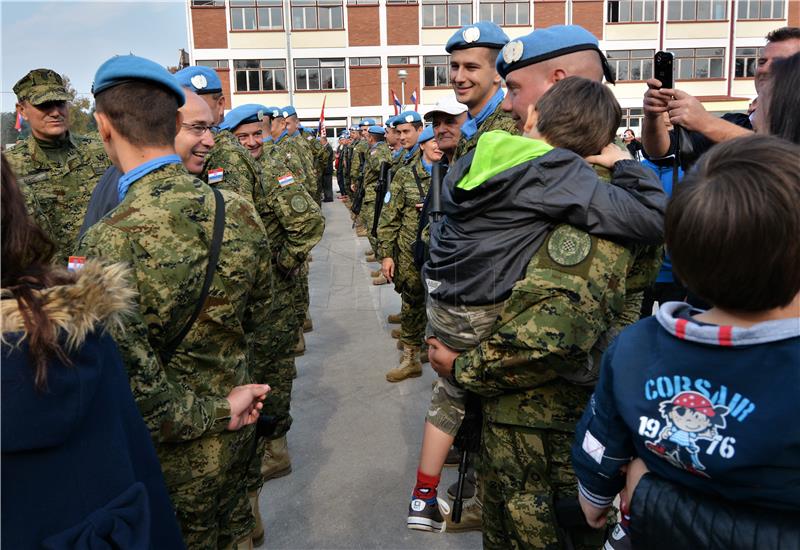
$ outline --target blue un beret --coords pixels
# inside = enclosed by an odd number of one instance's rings
[[[388,128],[394,129],[396,125],[396,116],[392,116],[387,119],[384,125]]]
[[[215,93],[222,93],[222,83],[214,69],[206,66],[189,66],[175,73],[175,77],[181,86],[188,88],[199,95]]]
[[[385,135],[385,129],[381,126],[375,125],[371,125],[368,130],[368,133],[382,136]]]
[[[434,138],[433,126],[426,126],[421,133],[417,141],[420,145],[421,144]]]
[[[341,138],[346,138],[344,139],[350,138],[350,131],[346,129],[342,131],[341,132],[338,137]]]
[[[613,84],[614,79],[605,56],[600,49],[598,41],[595,36],[585,29],[577,25],[557,25],[542,29],[538,29],[527,35],[509,42],[503,49],[496,62],[497,71],[503,79],[511,72],[526,66],[579,51],[592,50],[596,51],[600,58],[606,80]]]
[[[404,111],[395,117],[395,126],[407,123],[422,122],[422,117],[418,112],[414,111]]]
[[[148,81],[164,87],[176,97],[179,107],[185,103],[185,93],[175,78],[167,69],[155,62],[148,59],[132,55],[114,56],[102,64],[97,70],[92,87],[92,93],[96,96],[103,91],[124,83],[139,80]]]
[[[285,119],[286,118],[297,115],[296,110],[293,106],[289,105],[290,106],[283,107],[282,110],[282,115]]]
[[[359,123],[359,127],[365,127],[374,126],[376,123],[374,119],[368,118],[366,119],[362,119]]]
[[[500,49],[509,42],[509,38],[498,25],[490,21],[481,21],[474,24],[465,26],[458,30],[448,41],[445,48],[448,53],[452,53],[453,50],[465,49],[475,47],[482,47]]]
[[[267,115],[267,108],[258,104],[246,104],[237,107],[228,112],[219,127],[226,130],[233,130],[243,124],[259,122]]]

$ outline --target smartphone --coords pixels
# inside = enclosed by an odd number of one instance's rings
[[[658,79],[662,84],[662,88],[672,89],[674,85],[673,78],[673,54],[665,51],[658,51],[654,57],[654,78]]]

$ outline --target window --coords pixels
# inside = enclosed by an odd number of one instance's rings
[[[417,4],[417,0],[387,0],[387,4]]]
[[[359,58],[355,57],[350,59],[350,66],[353,67],[357,66],[366,67],[381,67],[381,61],[380,57],[363,57]]]
[[[383,123],[383,118],[380,116],[364,116],[362,117],[351,117],[351,125],[359,125],[362,120],[366,119],[370,119],[374,120],[376,125],[381,126]]]
[[[277,60],[235,60],[234,64],[236,87],[236,92],[255,91],[279,91],[287,89],[286,68],[286,62],[282,59]]]
[[[426,56],[423,58],[424,70],[424,87],[450,87],[450,82],[449,72],[450,70],[450,60],[449,56]]]
[[[727,17],[727,0],[669,0],[667,17],[668,21],[684,21],[707,20],[725,20]]]
[[[345,72],[345,63],[344,59],[295,59],[295,82],[297,90],[329,90],[346,89]]]
[[[282,0],[230,0],[230,17],[232,30],[283,30],[283,15]]]
[[[224,0],[191,0],[191,7],[224,7],[225,3]]]
[[[419,65],[419,58],[415,56],[411,57],[403,56],[389,56],[387,59],[389,66],[402,65]]]
[[[617,81],[644,81],[653,77],[653,62],[654,50],[615,50],[606,52],[610,67]]]
[[[607,22],[612,23],[645,22],[652,22],[656,21],[656,4],[655,0],[609,0],[607,7]]]
[[[198,66],[203,66],[215,68],[226,69],[228,68],[228,60],[196,60],[195,64]]]
[[[291,6],[292,28],[299,30],[309,30],[344,29],[342,0],[292,0]]]
[[[422,27],[460,27],[472,23],[472,0],[422,0]]]
[[[681,80],[699,79],[722,78],[724,64],[725,48],[700,48],[696,49],[683,49],[669,50],[675,56],[674,69],[675,78]]]
[[[737,19],[783,19],[785,14],[785,0],[738,0],[737,5]]]
[[[378,5],[380,1],[376,0],[348,0],[348,5]]]
[[[501,26],[529,25],[530,19],[530,3],[527,1],[513,0],[491,0],[493,1],[481,2],[479,8],[480,21],[491,21]]]
[[[631,128],[636,136],[640,136],[641,134],[640,129],[642,125],[643,115],[643,108],[629,108],[627,109],[622,109],[622,114],[621,125],[623,129]]]
[[[763,54],[763,48],[759,47],[754,47],[750,48],[736,48],[735,71],[735,78],[750,78],[755,76],[758,60]]]

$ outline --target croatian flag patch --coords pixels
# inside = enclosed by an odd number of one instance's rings
[[[77,271],[83,268],[85,264],[86,258],[81,256],[70,256],[68,259],[68,271]]]
[[[283,176],[279,177],[278,180],[279,185],[283,187],[292,183],[295,181],[292,174],[288,173]]]
[[[213,169],[208,171],[208,182],[209,184],[221,182],[223,180],[224,172],[223,168]]]

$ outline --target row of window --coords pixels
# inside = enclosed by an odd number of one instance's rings
[[[236,92],[261,91],[287,91],[287,73],[286,60],[280,59],[235,60],[233,64]],[[344,58],[332,59],[294,59],[294,81],[296,90],[343,90],[347,88]],[[669,49],[675,57],[674,71],[676,80],[724,78],[725,48]],[[615,50],[606,52],[613,73],[617,81],[643,81],[653,77],[653,49],[636,50]],[[423,56],[423,82],[425,87],[450,87],[450,60],[448,55]],[[736,49],[734,76],[738,78],[753,77],[763,48],[746,47]],[[381,67],[380,57],[353,57],[348,59],[351,67]],[[419,57],[391,56],[387,58],[388,66],[409,65],[419,65]],[[196,64],[217,68],[228,68],[228,60],[201,60]]]
[[[728,0],[664,0],[666,4],[666,17],[668,21],[704,21],[727,20],[728,16],[727,12]],[[657,0],[608,0],[606,22],[655,22],[657,18]],[[784,19],[786,0],[737,0],[736,6],[737,12],[737,19],[742,20],[755,19]]]

